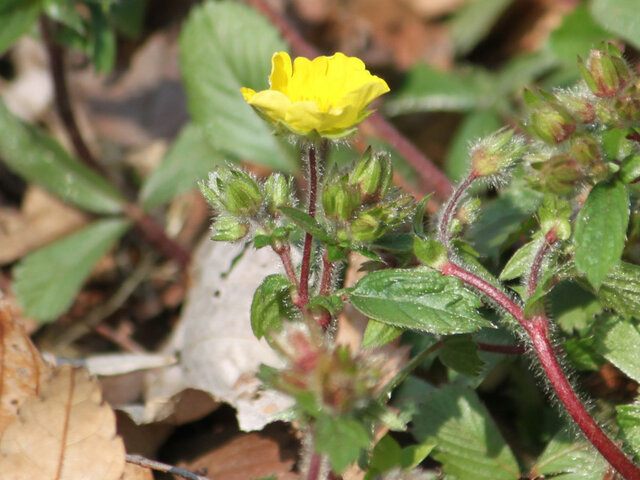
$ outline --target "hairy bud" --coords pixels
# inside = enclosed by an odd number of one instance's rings
[[[370,146],[365,152],[353,171],[351,173],[349,177],[349,183],[352,185],[357,185],[364,200],[367,201],[379,199],[384,197],[390,189],[392,182],[393,173],[390,156],[386,153],[373,153]]]
[[[605,50],[592,50],[587,59],[586,64],[579,60],[579,65],[582,77],[593,94],[601,98],[612,98],[618,95],[630,82],[632,77],[630,69],[615,46],[608,44]]]

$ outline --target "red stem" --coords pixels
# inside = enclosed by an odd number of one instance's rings
[[[328,259],[328,255],[326,251],[323,255],[323,270],[321,282],[319,291],[319,295],[324,296],[328,296],[331,290],[333,274],[333,263]]]
[[[309,280],[313,237],[308,231],[305,235],[305,239],[301,266],[300,283],[298,303],[298,308],[303,308],[309,303]],[[318,152],[318,148],[316,144],[312,143],[307,147],[308,161],[308,166],[309,184],[308,193],[309,197],[308,208],[308,214],[314,219],[316,209],[318,184],[317,175],[317,160],[316,155]]]
[[[307,480],[320,480],[320,476],[319,478],[322,462],[322,456],[319,454],[314,452],[311,457],[307,474]]]
[[[640,470],[609,438],[590,415],[569,383],[558,361],[553,348],[549,339],[549,321],[544,315],[538,315],[530,319],[524,317],[522,309],[503,292],[475,275],[448,261],[440,270],[444,275],[454,276],[482,292],[512,315],[528,333],[533,343],[533,347],[548,378],[558,397],[578,426],[587,438],[614,468],[628,480],[640,480]]]
[[[527,283],[527,294],[530,296],[534,294],[537,288],[539,279],[539,275],[546,255],[549,250],[557,240],[557,235],[553,227],[545,236],[545,241],[536,254],[533,261],[530,274]]]
[[[291,257],[289,244],[283,244],[278,246],[272,246],[272,250],[280,256],[282,262],[288,279],[297,287],[299,287],[298,281]]]
[[[450,250],[450,246],[448,229],[453,216],[463,195],[467,189],[477,178],[476,172],[471,172],[467,177],[454,191],[451,197],[445,206],[442,216],[439,223],[438,232],[438,240]]]
[[[385,140],[397,150],[414,167],[421,178],[423,185],[427,191],[434,191],[436,196],[443,200],[449,197],[453,188],[451,183],[438,167],[421,152],[389,122],[382,116],[374,113],[365,121],[371,125],[381,138]],[[266,17],[279,31],[283,37],[297,54],[311,58],[319,55],[318,50],[307,42],[289,22],[265,0],[246,0],[250,5]]]

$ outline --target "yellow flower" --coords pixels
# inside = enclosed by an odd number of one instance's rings
[[[292,64],[290,56],[284,51],[273,54],[270,80],[270,89],[257,92],[249,88],[242,88],[241,91],[246,101],[251,105],[263,116],[276,123],[280,123],[293,132],[302,135],[316,135],[333,138],[344,136],[352,132],[354,127],[372,112],[366,109],[372,100],[389,91],[387,83],[382,79],[370,73],[360,59],[337,53],[330,57],[321,56],[311,60],[304,57],[297,57]]]

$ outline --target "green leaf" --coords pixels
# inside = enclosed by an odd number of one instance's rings
[[[469,146],[483,137],[499,129],[503,125],[498,115],[494,110],[474,110],[465,117],[454,135],[448,150],[445,166],[445,171],[451,180],[455,182],[461,181],[470,169],[470,163]]]
[[[402,334],[404,329],[396,326],[377,321],[373,319],[369,319],[363,338],[362,343],[362,348],[372,348],[382,346],[392,341]]]
[[[557,284],[549,294],[549,300],[551,316],[563,331],[571,335],[575,331],[582,333],[586,333],[593,324],[595,320],[595,316],[603,311],[602,306],[596,297],[591,293],[572,281],[565,281]]]
[[[506,243],[510,236],[521,228],[523,222],[528,219],[537,208],[542,199],[542,195],[514,182],[503,195],[484,206],[480,218],[471,228],[470,233],[474,246],[481,254],[493,257],[497,256],[501,248],[507,247]]]
[[[468,376],[476,376],[480,374],[485,363],[478,355],[476,343],[472,339],[470,335],[453,335],[445,338],[442,343],[442,347],[438,351],[439,357],[443,364],[459,373]]]
[[[352,418],[338,417],[333,417],[326,415],[321,415],[317,420],[314,432],[315,446],[317,451],[328,455],[333,471],[340,474],[345,468],[358,459],[362,450],[370,446],[371,437],[368,431],[360,421]]]
[[[445,72],[423,63],[410,71],[405,85],[399,90],[398,94],[385,104],[385,111],[391,115],[397,115],[416,112],[439,111],[464,111],[489,106],[492,100],[490,89],[490,77],[487,73],[480,70],[468,70],[453,72]]]
[[[623,38],[628,41],[637,48],[640,48],[640,18],[635,14],[638,5],[636,0],[592,0],[590,3],[590,9],[594,20],[609,31]]]
[[[597,293],[598,297],[605,306],[614,310],[619,314],[627,319],[640,316],[640,266],[624,262],[619,262],[607,276]]]
[[[388,433],[376,444],[371,454],[370,462],[365,476],[365,480],[375,478],[381,474],[395,467],[399,467],[403,469],[410,469],[416,467],[420,462],[425,459],[435,446],[433,442],[414,445],[402,448],[394,438]]]
[[[244,158],[277,169],[292,171],[297,164],[284,143],[279,143],[273,134],[273,128],[258,116],[242,97],[240,87],[249,87],[257,90],[266,89],[270,70],[270,60],[274,52],[285,50],[286,46],[280,38],[274,26],[254,9],[236,2],[223,1],[219,2],[207,2],[193,9],[183,28],[180,43],[180,57],[189,111],[195,123],[201,125],[215,147],[239,158]]]
[[[35,127],[24,123],[11,114],[4,104],[0,102],[0,157],[12,171],[27,180],[36,183],[68,202],[94,213],[111,214],[120,212],[124,204],[124,200],[116,190],[101,177],[69,155],[56,141]]]
[[[0,6],[0,24],[2,27],[0,30],[0,56],[21,36],[27,33],[34,25],[43,7],[43,2],[40,0],[20,0],[22,1],[11,2],[7,5]]]
[[[482,327],[491,326],[491,323],[478,314],[476,310],[482,304],[476,295],[463,287],[459,279],[443,276],[438,272],[426,267],[418,267],[412,270],[394,269],[372,272],[361,279],[355,286],[350,295],[351,303],[360,311],[371,318],[391,325],[440,334],[464,333],[476,331]]]
[[[255,336],[259,339],[270,331],[281,331],[283,319],[291,319],[294,317],[293,306],[291,302],[290,289],[292,285],[285,277],[279,274],[274,274],[266,277],[262,283],[257,289],[254,294],[251,309],[251,325]]]
[[[564,350],[567,357],[570,362],[576,369],[580,370],[595,371],[599,369],[605,361],[595,350],[594,346],[596,341],[594,336],[590,336],[585,338],[571,338],[564,343]]]
[[[599,43],[611,37],[609,33],[598,25],[591,16],[588,9],[585,5],[578,5],[573,11],[564,17],[561,26],[551,33],[547,45],[551,52],[559,59],[573,66],[577,66],[576,61],[578,55],[586,57],[591,49],[597,47]]]
[[[573,242],[577,246],[574,259],[578,271],[585,274],[590,283],[598,289],[612,268],[619,262],[625,243],[626,233],[629,217],[629,201],[626,188],[619,180],[597,183],[590,193],[576,219]]]
[[[519,465],[487,411],[478,398],[474,391],[453,385],[447,385],[430,396],[418,415],[414,418],[414,435],[421,441],[431,440],[437,443],[433,457],[443,464],[443,471],[459,480],[517,480],[520,476]]]
[[[97,221],[81,230],[24,257],[14,268],[14,287],[18,300],[25,310],[25,314],[43,322],[53,320],[70,307],[77,293],[91,272],[94,266],[126,231],[130,225],[128,221],[120,219],[107,219]]]
[[[98,72],[110,73],[113,69],[115,63],[116,53],[116,37],[109,24],[106,16],[105,7],[106,6],[88,2],[87,6],[90,10],[91,16],[92,49],[91,54],[95,67]]]
[[[609,314],[600,317],[596,326],[595,335],[596,340],[595,345],[596,351],[616,366],[630,378],[636,381],[640,381],[640,350],[637,345],[640,345],[640,330],[636,321],[628,320]]]
[[[463,56],[472,51],[477,45],[489,32],[504,11],[514,0],[476,0],[468,3],[458,10],[449,24],[457,55]]]
[[[116,2],[112,4],[110,11],[110,17],[112,21],[123,34],[131,38],[137,38],[143,31],[146,11],[148,6],[149,0],[125,0],[127,1]]]
[[[217,165],[222,164],[224,160],[223,155],[213,147],[201,126],[191,123],[184,127],[159,166],[146,180],[141,190],[140,197],[144,206],[147,210],[167,202],[180,193],[197,188],[197,181],[206,178],[207,174]]]
[[[554,478],[552,474],[558,474],[558,480],[602,480],[608,469],[608,465],[591,444],[566,431],[562,430],[552,439],[532,469],[528,478],[537,478],[546,474],[545,478]]]
[[[331,243],[333,240],[319,223],[307,213],[301,210],[291,207],[281,206],[277,209],[302,229],[321,241]]]
[[[501,273],[499,277],[500,280],[511,280],[523,276],[529,272],[533,263],[535,257],[545,240],[543,236],[539,236],[536,239],[529,242],[516,251],[507,263]]]
[[[640,459],[640,400],[636,399],[632,405],[621,405],[616,407],[617,413],[616,422],[620,428],[620,435],[626,443],[634,452],[636,459]]]

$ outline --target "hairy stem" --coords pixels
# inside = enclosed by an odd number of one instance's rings
[[[449,226],[460,202],[464,194],[469,187],[477,178],[475,173],[471,172],[459,186],[454,191],[451,197],[444,207],[443,213],[440,219],[438,227],[438,238],[439,242],[446,246],[447,250],[451,251],[449,233]]]
[[[545,236],[545,240],[544,242],[536,254],[533,261],[527,284],[527,294],[530,296],[534,294],[537,288],[540,274],[544,261],[546,255],[553,245],[557,241],[557,237],[555,229],[551,229]]]
[[[308,214],[314,219],[317,204],[318,184],[318,161],[322,160],[320,152],[321,148],[315,143],[311,143],[307,146],[308,184]],[[307,232],[305,236],[302,258],[299,288],[299,296],[298,300],[300,308],[304,308],[309,302],[309,282],[312,252],[313,236]]]
[[[285,270],[288,280],[292,283],[297,287],[299,287],[298,281],[295,269],[292,262],[290,245],[287,243],[275,246],[272,246],[273,251],[278,254],[281,260]]]
[[[500,290],[477,276],[453,263],[449,262],[441,267],[440,271],[445,275],[455,276],[464,282],[482,292],[512,315],[526,331],[531,339],[535,352],[546,375],[557,396],[585,436],[612,466],[628,480],[640,480],[640,468],[633,463],[612,441],[595,421],[578,397],[567,379],[559,363],[549,338],[549,320],[543,315],[537,315],[532,318],[525,318],[521,307]]]

